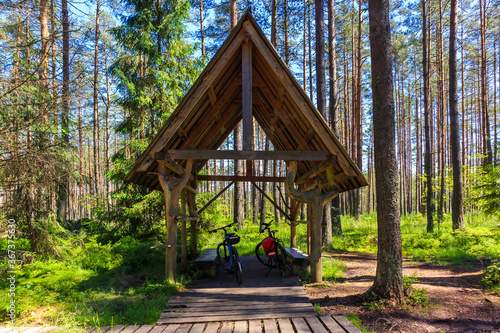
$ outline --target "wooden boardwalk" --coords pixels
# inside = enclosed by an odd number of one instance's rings
[[[238,285],[234,276],[219,268],[215,278],[195,280],[188,289],[172,297],[157,322],[157,326],[177,327],[182,332],[225,332],[229,333],[248,332],[279,332],[283,333],[308,332],[361,332],[343,316],[318,316],[305,292],[303,285],[296,275],[282,279],[278,270],[272,270],[266,278],[267,268],[257,261],[256,257],[242,257],[243,275],[243,285]]]
[[[135,325],[129,326],[119,325],[112,327],[91,328],[86,332],[93,333],[329,333],[355,333],[360,332],[356,327],[343,316],[316,316],[312,317],[301,317],[259,320],[231,321],[200,323],[158,325],[154,326],[150,325]],[[8,328],[0,328],[0,333],[48,333],[69,332],[70,330],[57,327],[10,327]]]

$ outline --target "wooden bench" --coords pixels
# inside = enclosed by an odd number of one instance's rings
[[[310,264],[310,260],[309,256],[297,248],[286,247],[284,248],[287,253],[287,257],[293,260],[292,267],[292,272],[300,276],[307,270]]]
[[[206,249],[201,256],[196,259],[194,263],[197,270],[202,276],[215,277],[216,271],[216,267],[217,253],[216,249]]]

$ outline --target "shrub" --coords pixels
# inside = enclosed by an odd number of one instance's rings
[[[484,273],[484,275],[481,281],[481,284],[487,289],[496,292],[500,295],[500,262],[496,262],[491,265],[487,267]]]
[[[415,288],[413,283],[418,283],[420,282],[415,275],[411,276],[411,277],[407,276],[403,276],[403,288],[404,296],[407,298],[405,303],[410,305],[419,306],[423,307],[427,305],[429,301],[429,299],[426,293],[426,288]]]

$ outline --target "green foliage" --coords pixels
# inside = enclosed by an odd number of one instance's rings
[[[481,285],[488,290],[495,292],[500,295],[500,261],[495,261],[497,262],[492,263],[492,265],[488,266],[484,272],[484,275],[481,281]]]
[[[158,318],[170,296],[178,290],[178,285],[163,284],[164,251],[150,250],[151,242],[145,243],[131,237],[125,237],[114,244],[99,244],[96,236],[84,238],[80,235],[69,239],[61,246],[62,259],[58,260],[40,258],[33,263],[17,268],[16,283],[16,293],[18,325],[37,324],[47,324],[61,326],[87,326],[121,324],[154,324]],[[5,320],[8,297],[0,299],[0,321]],[[9,287],[5,274],[0,280],[0,293],[6,294]]]
[[[467,230],[453,232],[451,226],[451,216],[447,214],[435,233],[426,233],[426,221],[424,216],[413,214],[401,217],[402,248],[404,254],[415,260],[424,261],[447,262],[453,264],[462,264],[468,261],[486,258],[492,259],[500,258],[500,229],[497,221],[482,214],[473,214],[466,216],[467,224]],[[338,250],[359,251],[377,253],[377,233],[376,214],[370,215],[362,215],[360,220],[348,217],[343,218],[343,236],[334,236],[332,244],[334,249]]]
[[[492,165],[487,165],[480,168],[477,173],[473,175],[479,179],[475,179],[475,183],[480,185],[474,187],[468,202],[478,205],[485,214],[498,216],[500,212],[500,168]]]
[[[356,314],[352,314],[348,313],[344,315],[350,321],[359,329],[364,333],[372,333],[375,331],[371,331],[362,325],[362,321],[361,320]]]
[[[318,315],[322,315],[324,311],[323,310],[320,305],[321,304],[315,303],[313,307],[314,307],[314,309]]]
[[[429,303],[429,298],[426,293],[426,288],[414,288],[414,284],[420,282],[415,275],[410,277],[408,276],[403,276],[403,293],[406,298],[405,303],[408,305],[425,307]]]
[[[323,257],[322,260],[322,271],[323,279],[327,281],[331,281],[336,282],[338,278],[342,278],[344,274],[348,267],[342,262],[344,261],[334,258]]]
[[[110,69],[116,79],[118,87],[123,93],[117,102],[125,111],[126,117],[115,130],[130,138],[122,148],[112,157],[113,165],[107,175],[108,179],[121,183],[134,164],[139,152],[143,152],[161,127],[171,114],[200,71],[200,62],[192,56],[194,49],[184,41],[185,28],[184,23],[188,16],[189,5],[188,1],[144,1],[128,0],[124,2],[128,10],[126,15],[122,16],[122,25],[112,29],[112,34],[124,50],[116,59]],[[103,211],[97,206],[93,207],[97,222],[106,228],[101,240],[115,242],[124,236],[131,235],[140,239],[157,239],[164,238],[164,197],[161,192],[148,189],[127,182],[112,194],[114,205]]]
[[[387,299],[379,298],[376,294],[372,292],[370,296],[370,300],[368,302],[364,302],[363,305],[367,306],[371,311],[382,310],[387,306],[388,301]]]

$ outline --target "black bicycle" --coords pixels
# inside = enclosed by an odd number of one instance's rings
[[[235,233],[228,233],[226,229],[237,223],[235,222],[225,226],[209,231],[211,233],[215,232],[219,230],[224,230],[224,241],[217,245],[217,255],[218,259],[223,266],[227,271],[231,273],[235,273],[238,284],[242,284],[242,265],[236,247],[233,246],[240,242],[240,237]]]
[[[266,230],[268,230],[268,236],[257,245],[255,251],[257,259],[263,264],[269,268],[269,270],[266,275],[267,276],[273,268],[279,268],[280,273],[284,278],[290,274],[290,269],[287,264],[286,257],[286,253],[281,243],[281,240],[275,237],[276,230],[271,230],[270,227],[273,221],[266,224],[263,224],[264,228],[259,231],[262,233]]]

